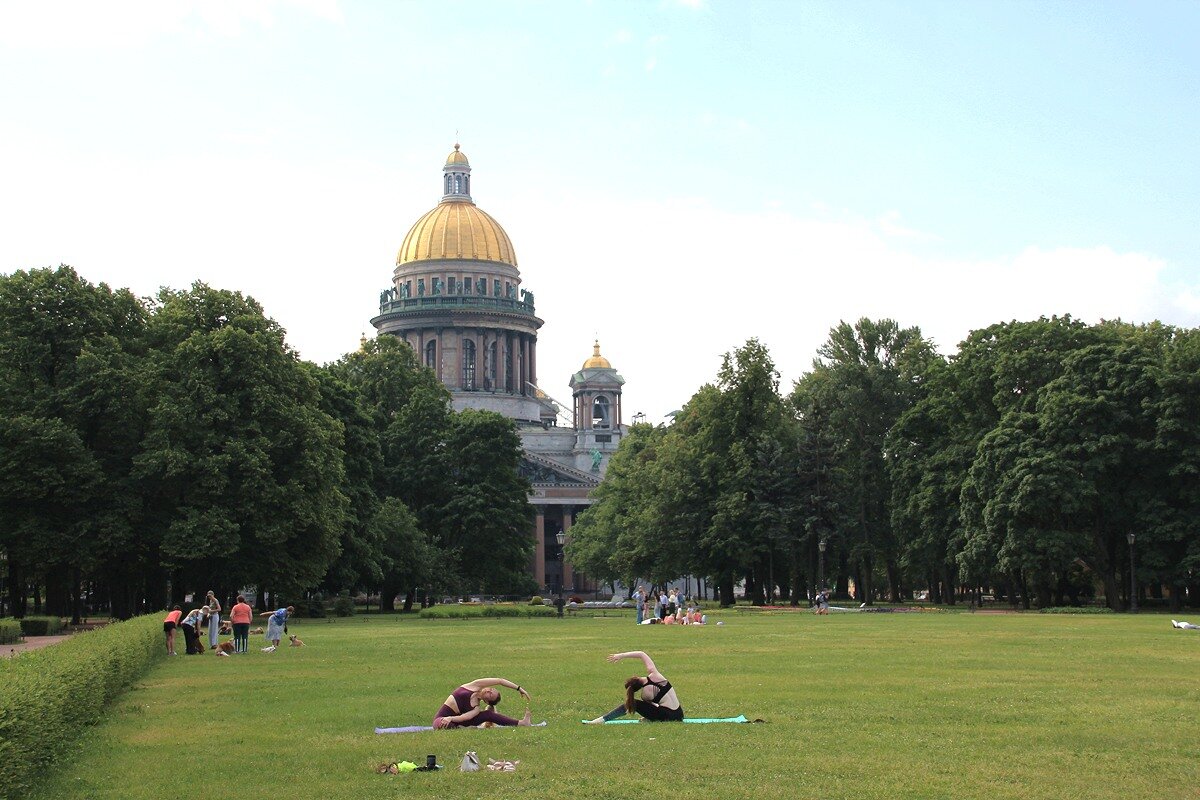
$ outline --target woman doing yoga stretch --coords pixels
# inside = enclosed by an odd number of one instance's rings
[[[611,664],[627,658],[640,658],[648,671],[646,677],[634,676],[625,681],[626,695],[625,703],[602,716],[588,721],[588,724],[598,724],[616,719],[628,713],[636,712],[648,721],[683,721],[684,714],[675,690],[669,681],[657,668],[649,656],[640,650],[608,655],[607,659]],[[641,698],[636,698],[635,693],[641,690]]]
[[[528,701],[531,695],[519,685],[503,678],[482,678],[462,685],[451,693],[436,714],[432,724],[435,729],[459,727],[475,727],[489,723],[502,726],[531,726],[530,712],[527,707],[524,717],[519,720],[498,713],[493,709],[501,702],[501,695],[495,687],[502,686],[516,690]],[[483,709],[482,704],[487,704],[489,708]]]

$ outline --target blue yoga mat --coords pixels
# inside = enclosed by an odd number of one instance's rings
[[[722,718],[686,718],[681,722],[688,723],[699,724],[722,723],[748,723],[749,721],[743,714],[736,717]],[[639,723],[643,720],[637,719],[618,719],[606,721],[604,724],[634,724]],[[587,720],[581,720],[581,722],[587,723]]]

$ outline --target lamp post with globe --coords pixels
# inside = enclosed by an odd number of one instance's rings
[[[827,545],[827,541],[825,538],[821,538],[818,543],[819,555],[819,590],[823,591],[825,587],[824,574],[824,561]]]
[[[1134,548],[1136,535],[1133,531],[1127,534],[1127,541],[1129,546],[1130,564],[1130,613],[1137,613],[1138,610],[1137,599],[1136,568],[1135,567],[1135,552]]]
[[[563,593],[564,589],[565,567],[564,568],[566,534],[560,531],[556,534],[556,538],[559,548],[558,552],[559,570],[559,589],[557,603],[557,611],[559,618],[563,617],[564,602]]]

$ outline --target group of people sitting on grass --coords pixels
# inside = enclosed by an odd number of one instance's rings
[[[504,678],[481,678],[459,686],[446,699],[435,715],[432,725],[436,729],[464,727],[531,726],[531,713],[527,704],[524,716],[519,719],[500,714],[495,710],[501,701],[500,687],[516,690],[528,703],[532,697],[521,685]],[[670,682],[658,669],[650,657],[641,650],[607,655],[607,662],[616,663],[624,659],[641,659],[647,675],[630,677],[624,683],[626,695],[623,703],[604,715],[588,720],[587,724],[600,724],[634,712],[649,721],[683,721],[684,715],[677,693]]]
[[[635,604],[637,624],[705,624],[707,620],[696,601],[689,602],[683,594],[675,589],[646,592],[642,586],[638,586],[630,598]]]
[[[207,628],[208,647],[221,657],[248,652],[248,639],[254,611],[242,595],[238,595],[236,604],[230,609],[230,620],[223,622],[221,618],[221,606],[214,593],[209,591],[204,605],[194,608],[185,615],[177,604],[164,618],[163,623],[168,655],[175,656],[175,630],[182,630],[187,655],[201,654],[206,650],[201,638],[201,630]],[[270,644],[262,649],[266,652],[275,652],[286,631],[287,617],[294,613],[294,608],[290,606],[272,611],[263,612],[259,616],[268,618],[265,637]],[[220,635],[231,635],[232,639],[225,642],[219,642]],[[297,644],[297,637],[291,637],[293,645]],[[263,629],[259,628],[254,632],[263,633]]]

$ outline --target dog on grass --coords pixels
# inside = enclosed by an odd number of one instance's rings
[[[289,635],[290,645],[292,647],[304,647],[305,645],[303,641],[299,639],[298,635]]]
[[[235,647],[232,640],[228,640],[218,644],[213,650],[216,655],[221,656],[230,657],[235,651]]]

